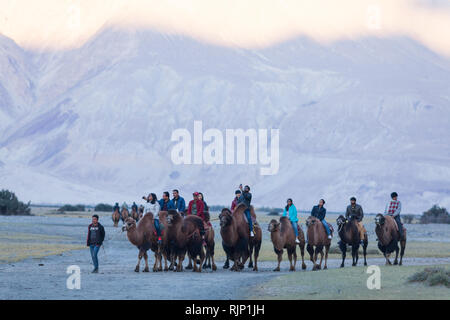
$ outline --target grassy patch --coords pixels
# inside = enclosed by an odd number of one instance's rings
[[[443,285],[450,289],[450,269],[445,269],[441,267],[433,267],[429,268],[425,268],[424,270],[416,272],[408,278],[408,282],[419,282],[427,284],[430,286]]]
[[[442,258],[450,257],[450,243],[440,242],[411,242],[406,244],[406,248],[404,257],[410,257],[425,258],[429,257]],[[263,241],[259,256],[259,261],[272,261],[276,260],[276,255],[274,252],[272,243],[269,238],[265,237]],[[377,247],[377,243],[373,242],[369,244],[367,251],[367,258],[382,258],[383,256]],[[337,245],[338,240],[334,237],[329,254],[329,259],[341,259],[341,252]],[[217,231],[216,236],[215,256],[219,259],[223,259],[225,256],[221,243],[221,239],[217,237]],[[297,249],[297,260],[301,259],[299,247]],[[305,246],[305,259],[309,260],[309,255],[307,252]],[[287,260],[287,253],[284,249],[283,260]],[[359,250],[359,258],[362,259],[362,247]],[[351,260],[351,253],[348,253],[346,258]],[[395,253],[392,253],[391,259],[395,258]]]
[[[281,276],[271,280],[265,283],[254,287],[249,290],[249,299],[256,299],[373,299],[389,300],[394,299],[439,299],[450,300],[450,290],[444,286],[437,286],[431,287],[421,282],[411,283],[409,279],[415,274],[423,270],[424,266],[381,266],[381,290],[369,290],[366,284],[367,280],[370,275],[366,273],[367,267],[349,267],[342,269],[333,269],[317,271],[303,271]],[[441,274],[441,272],[430,274],[430,278]]]
[[[60,254],[67,251],[73,250],[77,250],[85,248],[85,246],[68,244],[59,244],[37,243],[8,243],[0,242],[0,263],[8,263],[20,261],[24,259],[31,258],[41,258],[46,256]]]

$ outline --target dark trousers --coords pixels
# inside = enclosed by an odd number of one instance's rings
[[[253,227],[252,220],[250,212],[251,211],[247,208],[244,212],[247,218],[249,225],[250,231],[253,231]]]
[[[397,223],[400,236],[401,239],[403,236],[403,228],[400,217],[399,215],[398,215],[394,217],[394,219],[396,222]]]
[[[157,233],[158,236],[161,236],[161,231],[159,219],[155,219],[154,222],[154,223]]]
[[[98,269],[99,264],[98,261],[98,251],[100,250],[100,246],[94,245],[90,245],[90,251],[92,259],[94,266],[95,269]]]

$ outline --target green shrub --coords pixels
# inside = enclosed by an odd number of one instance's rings
[[[426,284],[430,286],[443,285],[450,288],[450,271],[440,267],[435,267],[433,268],[426,268],[422,271],[417,272],[408,278],[408,282],[421,282]]]
[[[95,206],[94,211],[106,212],[110,212],[113,211],[113,206],[108,204],[100,203]]]
[[[442,223],[449,224],[450,222],[450,218],[449,213],[448,213],[446,208],[442,208],[437,205],[435,205],[427,211],[423,213],[421,217],[420,222],[424,224],[431,223]]]
[[[30,215],[31,211],[30,207],[30,201],[26,204],[18,200],[18,199],[14,193],[8,190],[2,189],[0,192],[0,215]]]
[[[85,211],[85,206],[81,204],[75,205],[66,204],[58,209],[58,211],[65,212],[65,211],[70,212],[81,211]]]

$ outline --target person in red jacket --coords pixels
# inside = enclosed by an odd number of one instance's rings
[[[232,202],[231,207],[231,211],[233,212],[237,205],[239,200],[240,195],[241,197],[241,192],[240,190],[236,190],[235,193],[235,197]]]
[[[204,203],[203,201],[199,199],[199,194],[198,192],[194,192],[193,195],[193,200],[190,201],[188,206],[187,215],[191,215],[191,214],[199,216],[203,221],[205,221],[204,210]]]
[[[196,215],[201,218],[204,223],[205,223],[204,207],[204,202],[200,199],[199,194],[198,192],[194,192],[193,195],[193,200],[190,201],[188,207],[186,215]],[[200,231],[203,242],[203,246],[206,246],[205,235],[205,231],[203,227],[201,231]]]

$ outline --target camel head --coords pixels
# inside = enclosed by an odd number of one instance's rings
[[[224,208],[220,214],[219,216],[220,224],[221,227],[224,227],[230,224],[232,220],[232,216],[231,212],[228,208]]]
[[[176,210],[172,210],[172,209],[168,211],[166,219],[167,223],[169,226],[173,225],[179,216],[180,216]]]
[[[306,225],[308,228],[311,224],[311,226],[315,224],[318,219],[312,216],[309,216],[306,221]]]
[[[336,222],[339,227],[340,227],[346,224],[349,221],[342,215],[341,215],[337,218]]]
[[[136,222],[133,218],[129,217],[125,220],[123,227],[122,226],[122,231],[130,231],[132,229],[136,227]]]
[[[375,220],[375,224],[378,226],[380,226],[384,224],[385,222],[385,217],[380,213],[376,215]]]
[[[268,230],[269,232],[273,232],[275,231],[279,228],[280,224],[280,222],[279,222],[274,219],[272,219],[268,225]]]

